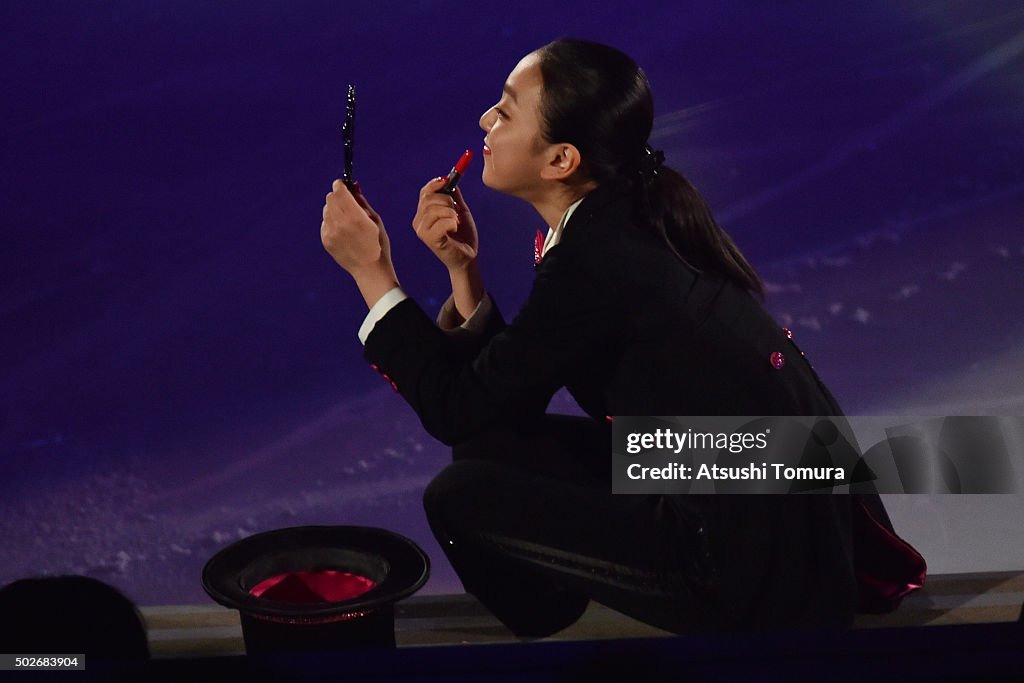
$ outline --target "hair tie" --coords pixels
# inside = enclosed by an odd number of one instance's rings
[[[649,144],[645,144],[643,155],[640,162],[639,171],[640,176],[648,183],[652,181],[657,175],[665,160],[665,156],[663,151],[653,149]]]

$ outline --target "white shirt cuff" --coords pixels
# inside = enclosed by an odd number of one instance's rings
[[[393,307],[408,297],[400,287],[395,287],[386,293],[372,306],[358,331],[358,336],[361,343],[365,345],[366,340],[377,322],[383,318]]]

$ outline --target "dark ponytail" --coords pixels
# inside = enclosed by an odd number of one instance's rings
[[[639,201],[638,219],[647,218],[646,224],[664,239],[682,260],[698,270],[708,270],[730,277],[737,285],[765,299],[764,285],[754,269],[726,232],[718,226],[703,198],[686,178],[671,168],[662,166],[649,184],[642,180],[638,183],[646,187],[637,194]]]
[[[647,145],[653,122],[653,98],[644,72],[631,58],[614,48],[587,41],[562,38],[537,50],[544,87],[541,104],[541,113],[547,142],[567,142],[579,148],[582,160],[581,169],[585,176],[603,186],[615,185],[630,193],[634,201],[634,221],[655,232],[681,260],[697,270],[715,272],[730,279],[739,286],[763,298],[764,286],[758,275],[725,231],[720,228],[700,194],[684,176],[661,163],[663,157]]]

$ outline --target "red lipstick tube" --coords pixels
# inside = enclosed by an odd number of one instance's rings
[[[472,151],[467,149],[462,155],[447,176],[445,184],[438,192],[452,196],[458,183],[473,157]]]

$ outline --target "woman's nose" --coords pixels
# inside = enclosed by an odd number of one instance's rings
[[[479,125],[485,132],[489,132],[490,129],[493,122],[494,114],[493,108],[489,108],[482,114],[479,120]]]

